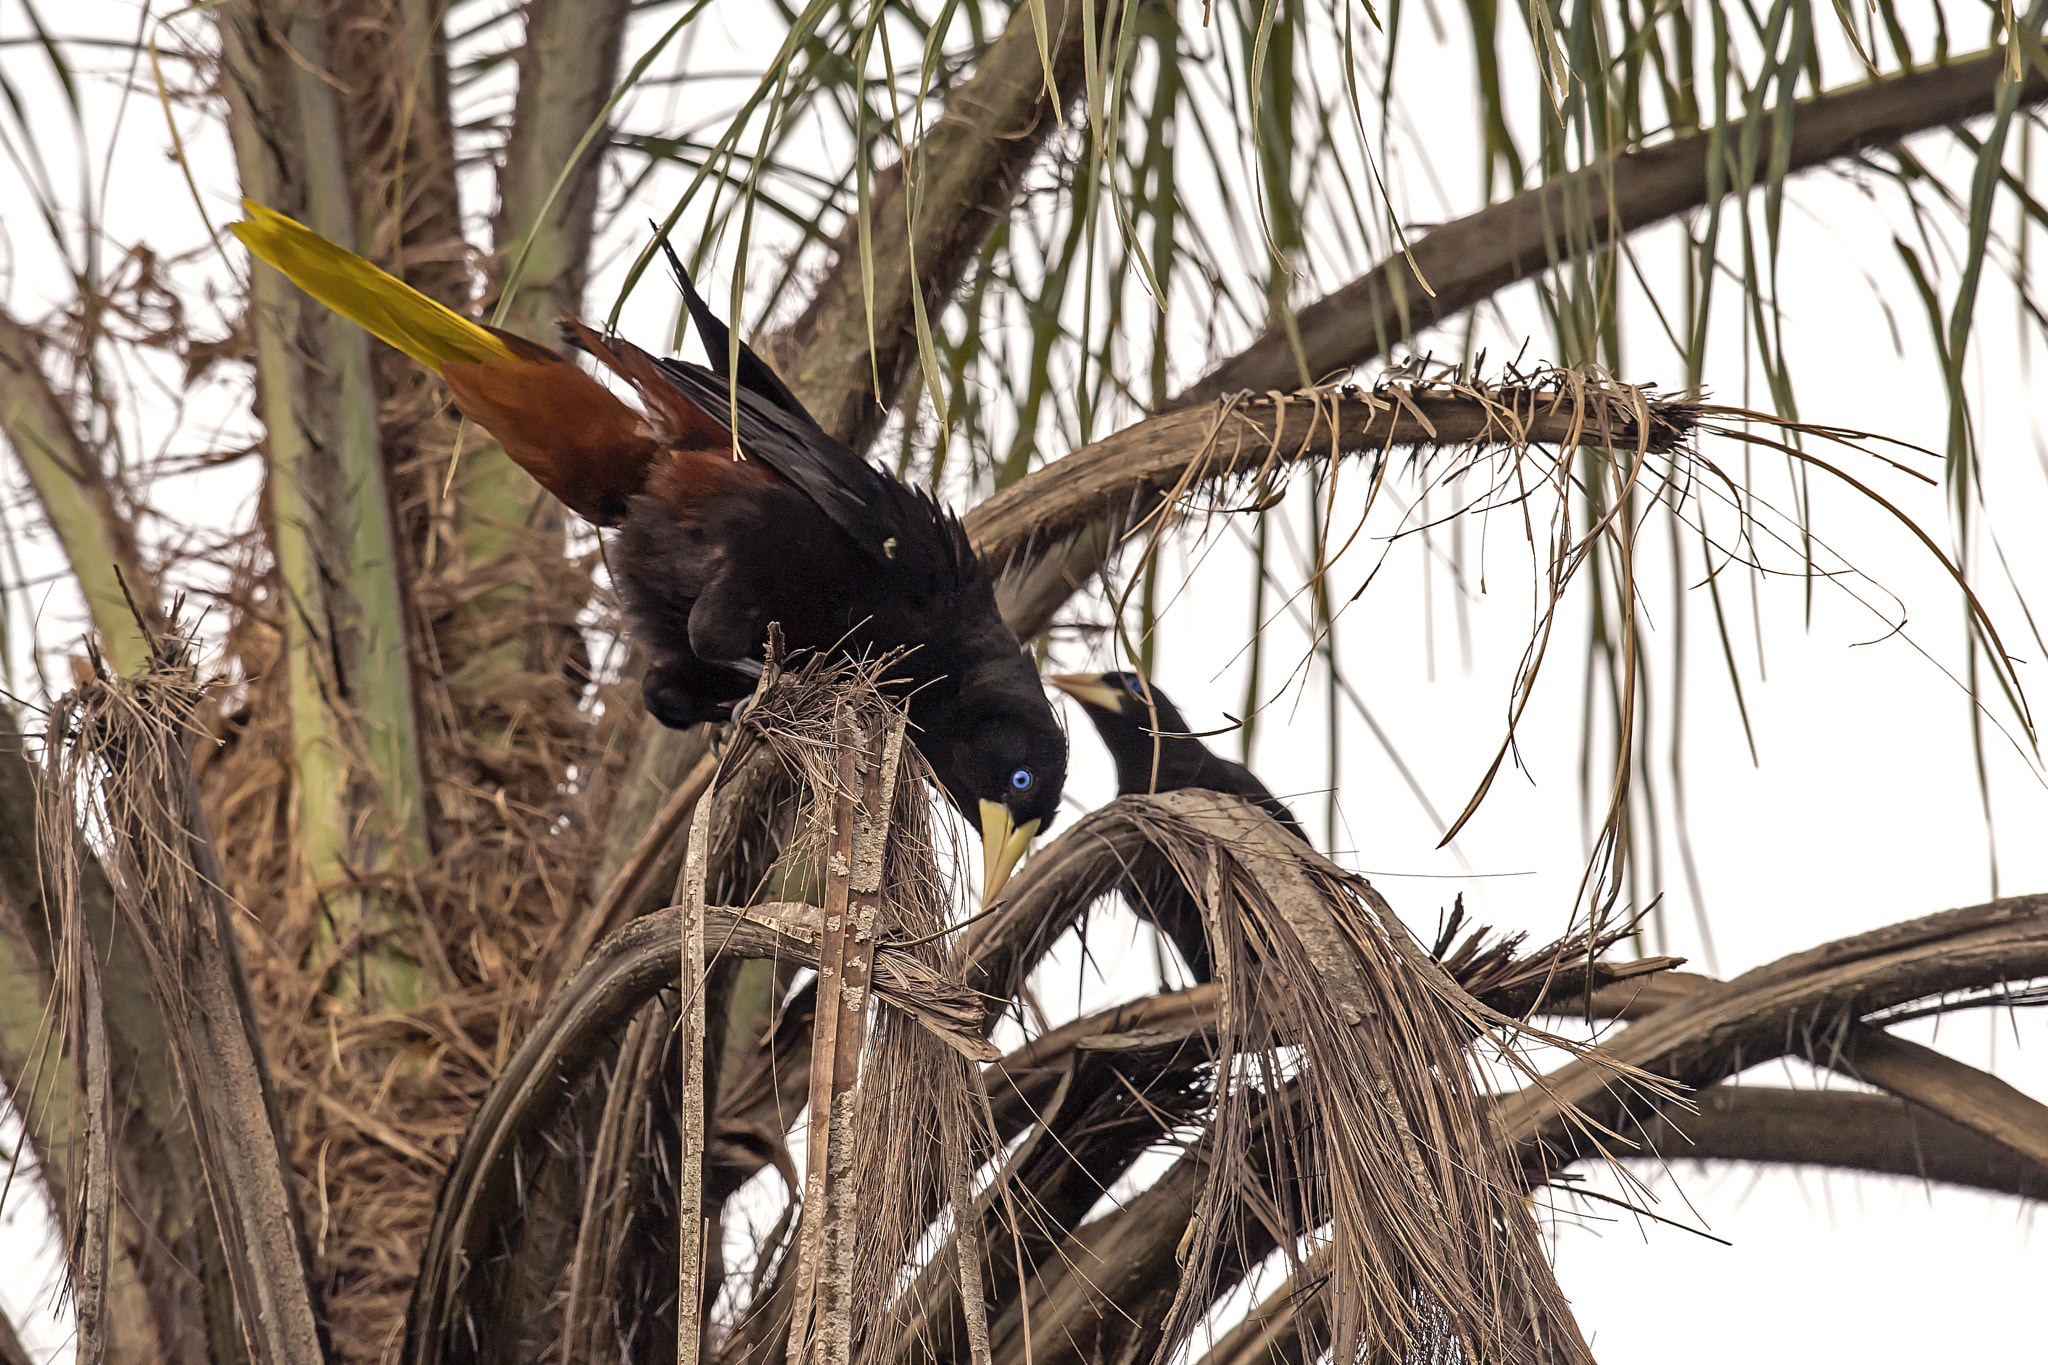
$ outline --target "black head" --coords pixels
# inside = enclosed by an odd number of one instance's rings
[[[922,730],[918,744],[952,803],[981,830],[984,856],[983,902],[996,894],[1032,840],[1050,829],[1058,810],[1067,770],[1068,744],[1029,656],[1013,648],[1007,657],[973,672],[969,684],[921,717],[913,699],[913,710]]]
[[[1160,690],[1135,673],[1115,672],[1094,675],[1061,675],[1047,680],[1082,704],[1116,764],[1120,795],[1198,788],[1230,793],[1262,807],[1280,824],[1306,844],[1307,838],[1294,814],[1268,790],[1247,767],[1212,753],[1193,733],[1181,712]]]
[[[1162,691],[1134,672],[1060,675],[1048,680],[1081,704],[1098,731],[1117,766],[1120,791],[1152,791],[1156,766],[1160,777],[1209,756],[1199,740],[1187,738],[1191,729],[1180,711]],[[1163,782],[1160,789],[1172,789],[1173,783]]]
[[[1111,725],[1115,730],[1142,734],[1149,742],[1152,730],[1168,736],[1190,733],[1190,728],[1173,701],[1138,673],[1125,671],[1088,675],[1063,675],[1049,680],[1080,702],[1100,726],[1104,717],[1122,718]]]

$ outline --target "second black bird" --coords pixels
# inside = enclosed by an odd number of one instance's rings
[[[1213,753],[1197,738],[1174,703],[1135,672],[1059,675],[1048,680],[1081,704],[1116,764],[1119,795],[1160,793],[1193,788],[1235,795],[1264,810],[1285,829],[1305,844],[1309,842],[1296,817],[1246,766]],[[1167,872],[1137,878],[1129,890],[1132,909],[1170,939],[1197,981],[1213,980],[1214,968],[1201,910],[1175,873]]]

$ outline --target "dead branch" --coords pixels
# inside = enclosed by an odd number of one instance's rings
[[[1004,1143],[1032,1129],[1007,1166],[1002,1187],[1030,1192],[1027,1225],[1013,1235],[999,1207],[984,1202],[980,1237],[999,1251],[986,1262],[988,1291],[998,1304],[1015,1292],[1016,1275],[1054,1252],[1099,1195],[1204,1100],[1188,1068],[1199,1067],[1215,1046],[1218,988],[1213,985],[1123,1005],[1045,1035],[989,1068],[983,1084],[993,1100],[992,1127]],[[961,951],[986,989],[1010,991],[1094,900],[1159,856],[1132,815],[1144,802],[1119,802],[1086,818],[1030,861],[993,917],[970,930]],[[734,1135],[780,1129],[804,1104],[809,1085],[810,1034],[806,1023],[818,1006],[808,991],[788,1002],[782,1023],[724,1093],[718,1130]],[[1545,982],[1580,984],[1655,970],[1672,961],[1587,965],[1585,941],[1563,942],[1521,955],[1514,940],[1486,947],[1481,930],[1450,954],[1452,975],[1468,974],[1499,1010],[1522,1010]],[[933,1349],[932,1340],[963,1340],[959,1306],[941,1261],[933,1261],[910,1294],[897,1349]],[[788,1319],[790,1286],[776,1281],[746,1314],[721,1356],[727,1360],[780,1359],[776,1324]],[[746,1179],[773,1155],[769,1150],[735,1145],[728,1148],[729,1183]]]
[[[1219,404],[1151,418],[1048,464],[977,505],[964,520],[979,553],[1002,573],[997,586],[1008,622],[1025,639],[1043,630],[1060,604],[1102,569],[1134,527],[1148,540],[1160,536],[1183,502],[1219,483],[1283,476],[1294,463],[1423,447],[1505,448],[1603,446],[1669,452],[1684,443],[1701,416],[1698,403],[1577,376],[1556,375],[1524,384],[1385,382],[1371,390],[1341,389],[1240,396]]]
[[[1842,1158],[1834,1161],[1817,1135],[1823,1127],[1792,1100],[1771,1101],[1778,1108],[1760,1112],[1759,1123],[1781,1112],[1795,1137],[1778,1139],[1770,1127],[1760,1127],[1746,1139],[1736,1120],[1710,1117],[1696,1134],[1691,1115],[1667,1114],[1656,1131],[1691,1133],[1707,1146],[1700,1154],[1738,1159],[1801,1161],[1948,1180],[1940,1171],[1959,1170],[1974,1173],[1956,1183],[1980,1184],[2012,1194],[2041,1190],[2040,1172],[2048,1172],[2048,1148],[2039,1136],[2048,1130],[2048,1108],[1988,1073],[1866,1023],[1859,1022],[1807,1061],[1887,1091],[1941,1136],[1947,1152],[1934,1167],[1904,1166],[1884,1153],[1914,1150],[1910,1128],[1881,1124],[1866,1144],[1845,1128],[1831,1139]],[[1555,1014],[1642,1021],[1665,1010],[1681,1012],[1732,988],[1730,983],[1688,973],[1668,972],[1640,981],[1622,981],[1595,991],[1590,1000],[1559,1001]],[[1716,1087],[1706,1093],[1743,1093],[1730,1087]],[[1724,1110],[1744,1102],[1723,1099]],[[1672,1151],[1660,1145],[1656,1150],[1668,1158]]]
[[[1806,1165],[1933,1181],[2036,1200],[2048,1198],[2048,1169],[1971,1129],[1891,1095],[1842,1090],[1795,1090],[1772,1087],[1724,1084],[1710,1087],[1696,1095],[1697,1111],[1670,1112],[1647,1119],[1642,1131],[1663,1162],[1710,1159]]]
[[[2048,1107],[1982,1070],[1866,1023],[1851,1027],[1824,1052],[1807,1059],[1856,1080],[1875,1085],[1947,1122],[1968,1130],[2038,1168],[2048,1169]],[[1595,992],[1590,1007],[1582,1006],[1590,1017],[1644,1018],[1662,1008],[1682,1009],[1730,988],[1729,984],[1706,977],[1671,972],[1642,983],[1622,982]],[[1572,1013],[1569,1002],[1559,1012]]]
[[[2005,1147],[2042,1170],[2048,1170],[2048,1106],[1989,1073],[1917,1043],[1894,1036],[1880,1028],[1865,1023],[1849,1030],[1838,1048],[1825,1055],[1830,1068],[1880,1088]]]
[[[1269,332],[1167,403],[1167,412],[1205,404],[1237,391],[1294,390],[1371,360],[1397,341],[1461,313],[1512,284],[1589,249],[1708,203],[1710,158],[1731,157],[1753,136],[1759,178],[1777,155],[1778,110],[1765,110],[1756,121],[1735,119],[1716,135],[1705,129],[1625,153],[1431,230],[1370,272],[1299,311],[1295,318],[1306,371],[1286,333]],[[1787,173],[1796,173],[1928,130],[1992,112],[2008,54],[2000,48],[1797,101],[1786,124],[1793,131],[1785,153]],[[2023,105],[2048,100],[2048,77],[2030,64],[2020,95]],[[1723,192],[1742,195],[1755,185],[1729,175]]]
[[[710,806],[700,802],[693,823],[683,879],[678,931],[680,945],[678,987],[683,1001],[678,1016],[683,1063],[676,1184],[677,1296],[677,1365],[697,1365],[701,1352],[705,1293],[704,1264],[703,1172],[705,1163],[708,1054],[714,1038],[707,1024],[708,984],[705,931],[705,900]],[[715,1097],[716,1079],[708,1080],[708,1093]]]
[[[1698,1089],[1781,1055],[1798,1055],[1826,1067],[1865,1015],[1912,1001],[2048,975],[2048,896],[2034,894],[1941,913],[1837,941],[1781,959],[1648,1016],[1601,1046],[1602,1054]],[[1576,1061],[1502,1102],[1501,1115],[1515,1141],[1526,1146],[1525,1163],[1539,1167],[1592,1154],[1564,1131],[1559,1107],[1576,1105],[1599,1122],[1624,1133],[1641,1104],[1610,1093],[1603,1079]]]

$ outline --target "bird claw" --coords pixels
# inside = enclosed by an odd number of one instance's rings
[[[732,742],[741,732],[747,716],[755,707],[762,691],[776,680],[777,673],[764,674],[762,683],[755,691],[731,704],[725,720],[713,734],[709,746],[711,754],[721,762]]]

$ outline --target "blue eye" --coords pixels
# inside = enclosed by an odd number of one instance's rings
[[[1141,681],[1137,675],[1128,673],[1123,676],[1125,690],[1134,698],[1143,701],[1145,697]]]
[[[1034,779],[1030,769],[1018,769],[1010,776],[1010,781],[1014,790],[1021,792],[1029,790],[1033,784]]]

